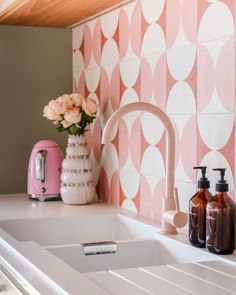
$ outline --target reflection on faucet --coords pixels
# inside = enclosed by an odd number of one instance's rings
[[[142,102],[134,102],[126,105],[115,111],[109,119],[104,129],[102,140],[102,144],[106,144],[110,142],[111,133],[112,129],[122,116],[131,112],[136,111],[145,111],[151,113],[159,118],[163,124],[166,130],[167,136],[166,161],[166,195],[163,199],[162,210],[162,232],[166,234],[177,234],[176,228],[180,228],[184,227],[187,223],[188,218],[186,213],[179,211],[177,188],[176,191],[174,186],[175,164],[175,135],[173,126],[170,120],[166,114],[159,108],[151,104]]]

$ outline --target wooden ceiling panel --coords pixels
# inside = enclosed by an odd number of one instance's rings
[[[6,8],[0,12],[0,23],[3,24],[20,25],[39,26],[62,27],[67,27],[77,23],[112,7],[116,5],[122,4],[129,1],[119,0],[16,0],[13,2],[12,0],[10,5]],[[2,0],[3,2],[7,0]],[[0,5],[1,8],[1,2]]]

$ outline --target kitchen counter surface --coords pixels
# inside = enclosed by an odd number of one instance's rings
[[[133,268],[84,273],[80,273],[53,255],[48,255],[47,251],[34,242],[21,242],[17,241],[4,230],[0,228],[0,262],[7,271],[17,279],[18,283],[22,285],[28,293],[24,294],[84,294],[82,295],[91,294],[101,295],[112,294],[171,294],[173,293],[182,295],[187,294],[214,294],[219,295],[236,294],[236,257],[235,253],[224,257],[214,256],[216,260],[186,263]],[[30,201],[25,194],[17,194],[13,195],[0,195],[0,223],[3,221],[22,218],[27,219],[38,218],[71,217],[82,215],[105,214],[122,214],[155,227],[158,225],[154,222],[143,217],[137,214],[131,213],[125,210],[100,203],[84,206],[73,206],[67,205],[60,201],[46,202]],[[186,234],[184,232],[170,238],[180,241],[180,243],[188,244]]]

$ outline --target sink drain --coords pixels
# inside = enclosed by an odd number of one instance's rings
[[[81,243],[81,244],[83,247],[83,251],[85,255],[92,255],[105,254],[109,254],[116,253],[118,250],[118,244],[113,241],[107,241],[105,242],[99,242],[85,243]]]

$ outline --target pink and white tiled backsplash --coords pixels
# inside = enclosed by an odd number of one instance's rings
[[[191,168],[196,165],[207,165],[213,193],[218,175],[210,169],[220,167],[226,167],[232,197],[234,197],[235,169],[235,8],[235,0],[142,0],[138,0],[83,24],[73,29],[73,65],[74,91],[96,98],[100,105],[100,113],[88,137],[91,147],[91,156],[94,164],[99,197],[109,202],[133,210],[160,221],[161,215],[161,199],[165,192],[165,133],[158,119],[149,114],[134,113],[124,117],[113,134],[112,144],[101,147],[101,138],[102,130],[110,115],[121,106],[134,101],[144,101],[159,106],[171,117],[176,133],[176,185],[179,189],[181,210],[187,211],[189,198],[196,192],[196,172]]]

